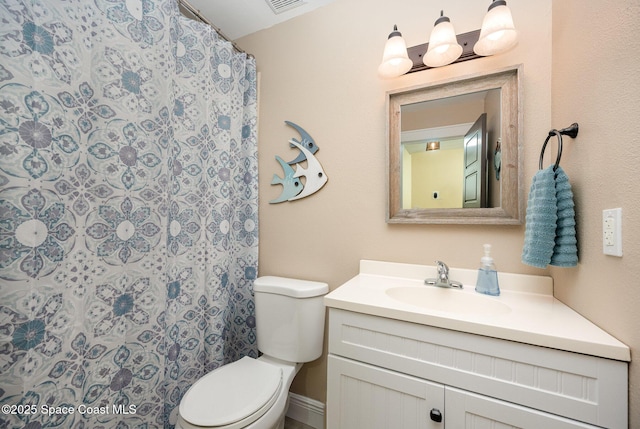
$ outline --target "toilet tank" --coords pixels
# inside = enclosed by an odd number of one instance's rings
[[[323,349],[325,310],[323,296],[329,291],[326,283],[271,276],[264,276],[256,279],[254,283],[256,322],[258,348],[263,354],[286,361],[299,363],[313,361],[321,356]]]

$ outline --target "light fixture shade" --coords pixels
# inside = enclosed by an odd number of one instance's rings
[[[474,46],[474,52],[479,55],[484,56],[492,55],[504,52],[510,49],[516,45],[518,36],[513,21],[510,9],[508,7],[505,0],[494,0],[489,7],[487,13],[484,17],[478,42]]]
[[[441,15],[435,23],[429,41],[428,49],[423,58],[424,64],[430,67],[438,67],[450,64],[459,58],[463,51],[463,47],[458,44],[454,28],[448,17],[444,16],[441,10]]]
[[[428,142],[426,146],[426,151],[432,151],[439,150],[440,148],[440,142],[438,141],[430,141],[432,142]]]
[[[408,56],[406,44],[401,34],[397,29],[397,26],[394,25],[394,30],[390,35],[385,45],[382,62],[378,68],[378,75],[384,78],[391,78],[403,75],[409,71],[413,66],[413,62]]]

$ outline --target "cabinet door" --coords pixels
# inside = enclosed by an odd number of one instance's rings
[[[327,429],[444,429],[444,422],[432,421],[431,414],[433,410],[434,417],[439,413],[444,414],[444,386],[374,366],[331,355],[328,356]]]
[[[597,427],[517,405],[453,388],[446,387],[445,391],[446,413],[446,428],[459,429],[506,429],[511,428],[534,429],[571,429],[584,428],[597,429]]]

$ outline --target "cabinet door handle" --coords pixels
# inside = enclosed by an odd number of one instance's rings
[[[441,422],[442,422],[443,417],[441,412],[440,411],[440,410],[433,408],[430,412],[430,417],[432,421],[440,423]]]

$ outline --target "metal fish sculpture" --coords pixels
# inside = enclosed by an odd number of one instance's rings
[[[296,124],[289,121],[285,121],[286,124],[294,128],[298,131],[301,136],[302,140],[291,139],[290,144],[291,148],[295,147],[293,142],[295,142],[301,146],[307,149],[311,154],[315,154],[319,149],[314,140],[303,128]],[[307,159],[305,154],[301,151],[300,154],[293,160],[287,163],[290,165],[296,164],[301,162]]]
[[[320,189],[327,183],[328,179],[320,163],[310,151],[293,139],[291,139],[290,143],[299,149],[304,155],[307,161],[307,168],[303,168],[299,163],[297,166],[296,171],[293,177],[298,178],[304,176],[306,180],[303,190],[297,195],[289,199],[288,201],[292,201],[300,199],[310,195],[316,192]]]
[[[276,155],[276,159],[280,164],[284,172],[284,177],[282,178],[275,174],[273,176],[271,184],[274,185],[279,184],[283,186],[283,189],[279,197],[268,202],[272,204],[287,201],[300,193],[303,189],[303,185],[301,181],[298,177],[294,177],[294,169],[280,157]]]

